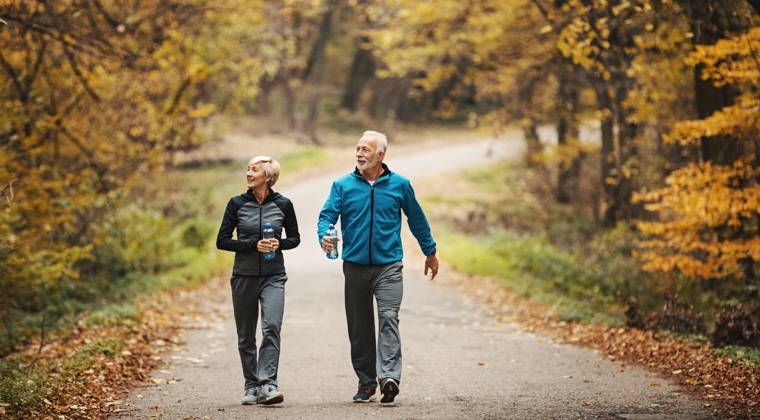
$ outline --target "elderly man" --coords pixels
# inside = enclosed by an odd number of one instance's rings
[[[386,155],[387,139],[385,135],[374,131],[366,131],[356,146],[356,170],[335,181],[319,216],[318,233],[323,251],[328,252],[338,245],[325,235],[329,225],[341,221],[345,304],[353,368],[358,378],[358,391],[353,398],[353,402],[369,402],[374,400],[379,382],[382,403],[392,403],[398,394],[402,368],[402,361],[398,315],[403,293],[403,252],[400,234],[401,230],[402,212],[406,215],[409,227],[426,257],[424,275],[431,273],[431,281],[437,274],[439,265],[436,255],[436,244],[431,234],[430,226],[408,179],[390,170],[383,161]],[[378,322],[377,345],[375,339],[375,321],[373,309],[373,297],[377,304]]]

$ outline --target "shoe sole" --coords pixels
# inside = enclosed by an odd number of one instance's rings
[[[372,395],[369,399],[354,399],[353,402],[356,403],[367,403],[371,402],[376,401],[376,395]]]
[[[253,400],[246,400],[245,398],[241,400],[241,405],[254,405],[258,404],[258,395],[255,395]],[[248,396],[247,394],[246,397]]]
[[[264,400],[259,401],[259,404],[268,405],[278,404],[283,402],[284,398],[282,394],[277,395]]]
[[[394,380],[390,379],[385,382],[382,388],[382,397],[380,402],[386,404],[393,403],[395,398],[399,393],[399,389],[397,384]]]

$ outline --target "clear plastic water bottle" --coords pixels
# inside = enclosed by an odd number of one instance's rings
[[[270,239],[275,237],[274,232],[272,228],[270,223],[266,223],[265,227],[262,233],[262,234],[263,239]],[[275,257],[275,253],[276,252],[273,251],[269,252],[265,252],[262,256],[266,259],[272,259]]]
[[[337,247],[338,242],[337,238],[338,234],[333,224],[330,224],[326,233],[326,236],[333,238],[331,241],[334,247],[331,251],[327,252],[326,255],[328,259],[337,259],[339,255]]]

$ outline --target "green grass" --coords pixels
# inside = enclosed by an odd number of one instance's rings
[[[756,349],[739,346],[735,346],[731,345],[715,350],[717,354],[730,356],[734,361],[734,363],[745,365],[755,370],[760,375],[760,349]]]
[[[454,269],[468,274],[488,276],[497,280],[501,287],[514,291],[525,297],[554,308],[561,319],[570,320],[599,321],[617,325],[622,321],[619,307],[612,298],[613,294],[610,289],[614,286],[605,281],[601,273],[584,269],[578,264],[577,257],[553,246],[543,238],[521,238],[507,231],[496,234],[472,236],[454,232],[445,229],[437,234],[441,255]]]
[[[462,174],[470,194],[425,197],[425,203],[437,228],[437,242],[446,261],[459,271],[493,278],[504,288],[553,308],[563,320],[599,321],[615,325],[623,322],[622,308],[617,296],[637,284],[639,271],[631,268],[630,250],[623,247],[629,240],[622,231],[604,232],[597,228],[592,216],[574,207],[555,204],[553,198],[541,196],[542,192],[552,191],[543,184],[547,179],[526,169],[520,161],[509,161],[470,170]]]
[[[301,170],[317,167],[327,163],[329,157],[323,148],[312,146],[299,146],[296,150],[279,160],[283,173],[294,174]]]

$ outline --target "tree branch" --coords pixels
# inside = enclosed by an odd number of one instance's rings
[[[18,78],[15,70],[5,58],[0,49],[0,64],[8,75],[21,101],[24,102],[26,101],[26,97],[25,92]]]
[[[9,207],[11,205],[14,198],[13,187],[13,183],[17,182],[20,179],[18,178],[15,179],[7,183],[7,185],[1,190],[0,191],[0,197],[4,197],[8,203]],[[9,192],[6,196],[6,191],[10,191]]]
[[[76,59],[69,49],[68,45],[65,41],[61,40],[65,54],[72,69],[77,78],[86,91],[96,102],[100,102],[101,99],[94,91],[89,85],[86,78],[79,68]]]
[[[97,180],[101,187],[101,192],[106,192],[110,190],[104,182],[103,179],[104,172],[98,164],[92,152],[87,149],[84,145],[84,143],[66,129],[59,121],[57,124],[59,131],[75,145],[85,157],[89,165],[93,170],[97,176]]]
[[[175,111],[178,106],[181,99],[184,93],[189,87],[191,83],[190,77],[186,77],[183,81],[173,98],[171,105],[167,111],[167,114],[171,114]]]
[[[32,70],[27,78],[27,82],[25,87],[26,91],[30,91],[37,74],[41,67],[44,57],[45,52],[47,49],[47,42],[43,39],[41,42],[41,47],[38,52],[36,60],[33,66]]]
[[[119,23],[112,17],[110,16],[103,6],[99,0],[92,0],[96,8],[99,12],[109,24],[110,25],[115,28],[117,27]]]

